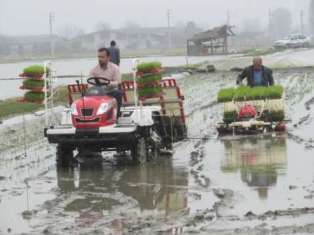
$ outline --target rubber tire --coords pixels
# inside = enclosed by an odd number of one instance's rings
[[[148,155],[148,159],[151,160],[156,160],[160,155],[160,147],[161,147],[160,143],[153,142],[150,147],[150,150]]]
[[[147,162],[148,158],[147,144],[145,138],[141,137],[138,141],[136,145],[131,149],[131,156],[133,161],[137,164],[142,164],[146,162]]]
[[[56,159],[58,168],[59,167],[67,167],[72,165],[74,161],[73,152],[72,148],[70,148],[67,146],[60,144],[57,146]]]

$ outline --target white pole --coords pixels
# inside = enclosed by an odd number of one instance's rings
[[[137,121],[139,120],[138,115],[138,103],[137,86],[136,78],[137,70],[137,66],[139,63],[139,59],[134,59],[132,63],[133,63],[133,84],[134,90],[133,88],[134,92],[134,100],[136,116]]]
[[[53,22],[55,18],[55,17],[54,13],[50,12],[49,15],[49,21],[50,37],[50,55],[53,59],[54,55],[54,49],[55,45],[53,33]]]
[[[44,98],[45,114],[45,127],[48,127],[48,102],[47,85],[47,65],[50,63],[48,62],[44,62],[44,77],[43,75],[44,81]]]

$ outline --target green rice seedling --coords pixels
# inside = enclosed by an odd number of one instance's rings
[[[250,100],[261,100],[266,98],[267,96],[267,89],[269,88],[263,87],[255,87],[250,89],[249,94],[250,94],[248,98]]]
[[[23,70],[24,75],[30,77],[35,77],[42,76],[45,72],[44,66],[40,65],[33,65],[28,67]]]
[[[138,95],[141,97],[147,97],[157,95],[161,93],[162,91],[161,87],[148,87],[150,88],[146,88],[140,89],[138,91]]]
[[[223,119],[224,122],[226,123],[230,123],[235,121],[237,117],[237,112],[235,111],[231,111],[227,112],[224,112]]]
[[[23,86],[28,89],[39,88],[43,88],[44,86],[44,80],[26,79],[28,80],[24,80],[23,82]]]
[[[219,91],[218,96],[218,102],[228,102],[233,100],[238,101],[252,100],[273,99],[279,99],[283,96],[284,89],[282,86],[278,85],[274,86],[266,87],[253,87],[242,86],[235,89],[231,88],[223,89]]]
[[[145,76],[137,78],[137,80],[138,84],[143,85],[147,84],[151,84],[151,83],[160,81],[162,78],[162,76],[158,74],[154,75]]]
[[[267,98],[272,99],[278,99],[282,97],[284,90],[285,89],[281,86],[277,85],[278,86],[274,86],[268,87],[266,94],[267,94]]]
[[[140,72],[149,72],[154,69],[160,69],[162,65],[160,62],[154,61],[156,62],[150,62],[142,63],[137,66],[137,70]]]
[[[44,93],[40,92],[34,92],[30,91],[30,92],[25,93],[24,98],[25,96],[26,101],[33,102],[41,102],[43,101],[45,97]]]
[[[228,89],[223,89],[219,91],[218,96],[218,102],[228,102],[233,100],[235,89],[233,88],[226,88]]]
[[[247,98],[249,94],[251,88],[246,86],[242,86],[238,87],[235,91],[234,98],[234,100],[239,101],[243,101],[247,100]]]
[[[279,122],[284,120],[285,118],[285,112],[282,110],[278,110],[280,111],[274,111],[270,112],[270,115],[271,121],[275,122]]]

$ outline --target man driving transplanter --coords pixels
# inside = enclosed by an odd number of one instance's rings
[[[110,83],[106,88],[110,90],[106,94],[113,97],[117,100],[118,108],[118,117],[120,114],[120,108],[122,104],[122,92],[119,88],[119,87],[121,83],[121,76],[120,71],[118,66],[110,61],[110,53],[108,49],[106,48],[100,48],[98,51],[98,65],[90,71],[90,76],[93,77],[101,77],[106,78],[110,80]]]
[[[259,86],[270,86],[274,85],[274,81],[272,73],[273,73],[272,70],[263,65],[262,60],[262,58],[258,57],[257,57],[253,59],[253,65],[250,66],[244,69],[242,73],[238,76],[237,83],[237,84],[241,84],[242,80],[247,77],[247,82],[248,86],[252,87]]]

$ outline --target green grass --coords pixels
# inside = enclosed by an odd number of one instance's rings
[[[35,103],[29,103],[18,101],[20,100],[16,98],[14,99],[10,99],[3,101],[0,102],[0,118],[4,118],[7,117],[21,114],[25,113],[29,113],[37,111],[43,108],[43,105]]]
[[[7,118],[12,116],[35,112],[39,110],[44,109],[44,105],[42,104],[27,102],[20,102],[21,98],[10,98],[12,99],[7,99],[3,101],[0,101],[0,119]],[[68,104],[68,93],[66,85],[58,88],[58,92],[55,94],[54,99],[54,103],[58,105],[64,105]]]
[[[268,87],[253,87],[253,88],[245,86],[241,86],[237,88],[229,88],[220,90],[218,94],[218,99],[217,97],[218,102],[222,102],[237,101],[254,100],[273,99],[277,99],[281,98],[284,90],[282,86],[278,85],[274,86]]]

